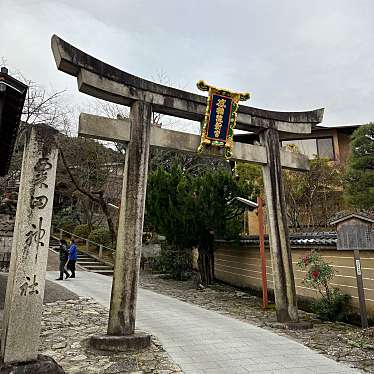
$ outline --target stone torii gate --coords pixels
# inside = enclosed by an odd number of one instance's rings
[[[79,91],[104,100],[131,107],[129,119],[119,120],[84,114],[80,116],[79,135],[94,138],[127,143],[126,158],[115,264],[108,329],[108,336],[124,336],[133,335],[135,330],[136,302],[140,261],[149,150],[150,145],[157,147],[195,153],[200,142],[200,136],[162,129],[151,125],[151,115],[153,111],[163,114],[201,122],[205,114],[206,97],[155,83],[130,74],[107,64],[87,54],[54,35],[51,42],[55,60],[58,69],[77,78]],[[306,134],[312,132],[310,127],[322,121],[323,109],[304,112],[275,112],[239,105],[236,128],[242,130],[259,134],[261,145],[254,145],[235,142],[232,159],[262,165],[269,225],[271,254],[272,260],[277,317],[280,322],[298,321],[296,294],[288,232],[284,194],[280,167],[299,170],[308,170],[309,164],[305,156],[280,149],[279,133]],[[222,150],[212,149],[204,155],[222,158]]]

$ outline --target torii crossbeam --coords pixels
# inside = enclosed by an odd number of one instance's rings
[[[83,52],[54,35],[52,39],[52,49],[58,69],[77,78],[79,91],[101,99],[131,107],[129,120],[118,120],[84,114],[80,118],[79,134],[83,136],[127,143],[126,157],[117,245],[108,330],[108,336],[126,336],[134,334],[135,328],[137,290],[139,272],[149,149],[150,145],[158,147],[179,150],[183,152],[195,152],[200,140],[199,136],[161,129],[151,126],[151,115],[152,111],[177,117],[202,122],[206,106],[206,97],[148,81],[113,67]],[[281,167],[299,170],[306,170],[310,167],[305,156],[281,150],[279,142],[279,132],[306,134],[311,132],[311,126],[321,122],[323,117],[323,109],[304,112],[281,112],[269,111],[242,105],[238,109],[237,129],[259,133],[261,145],[235,143],[233,159],[260,164],[263,168],[263,172],[267,207],[277,315],[279,321],[297,321],[298,317],[294,277],[293,273],[281,172]],[[211,150],[208,156],[223,157],[220,151]]]

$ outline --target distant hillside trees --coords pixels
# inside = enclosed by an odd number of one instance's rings
[[[333,213],[340,211],[343,207],[343,169],[337,165],[324,158],[317,158],[310,161],[310,170],[307,172],[298,172],[287,170],[283,170],[283,179],[289,225],[294,230],[298,230],[324,228],[329,227],[328,221]]]

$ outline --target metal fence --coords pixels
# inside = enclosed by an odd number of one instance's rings
[[[13,238],[11,237],[3,236],[5,237],[0,237],[0,271],[8,271],[9,267],[11,253],[12,245]]]
[[[59,240],[63,239],[64,235],[64,233],[66,234],[73,239],[79,239],[85,242],[86,248],[87,252],[91,243],[93,245],[98,249],[98,256],[99,258],[103,258],[103,249],[105,249],[109,251],[113,254],[115,251],[115,249],[105,246],[101,243],[97,243],[86,238],[84,238],[73,233],[65,230],[61,228],[56,227],[53,231],[54,233],[57,232],[59,233]]]

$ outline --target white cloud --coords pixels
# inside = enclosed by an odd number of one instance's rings
[[[83,95],[77,92],[75,79],[56,70],[50,48],[50,37],[54,32],[70,43],[104,61],[137,75],[150,79],[163,69],[172,81],[188,90],[196,91],[195,82],[199,79],[204,79],[215,85],[253,93],[249,105],[278,110],[303,110],[326,106],[325,123],[330,124],[367,122],[373,119],[374,43],[373,2],[369,0],[298,0],[254,0],[250,1],[192,0],[184,2],[168,0],[151,1],[141,0],[124,1],[116,0],[99,1],[79,0],[2,0],[0,31],[0,56],[6,57],[10,68],[19,68],[28,78],[58,90],[68,88],[71,102],[84,102]]]

